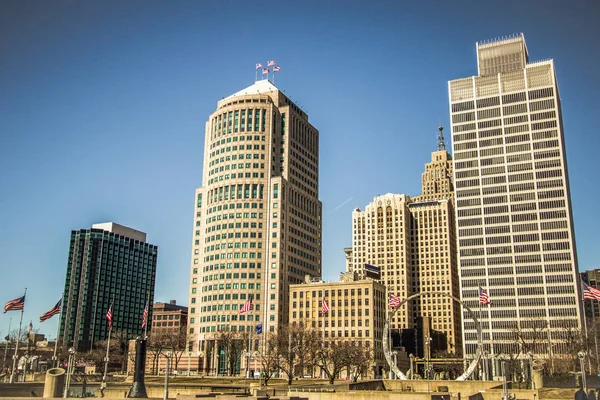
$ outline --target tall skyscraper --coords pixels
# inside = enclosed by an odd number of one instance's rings
[[[206,122],[202,188],[197,188],[193,237],[189,310],[189,334],[195,350],[205,355],[205,371],[215,370],[215,334],[222,329],[246,331],[261,323],[265,332],[275,331],[279,325],[288,323],[289,284],[304,282],[305,275],[321,277],[321,203],[318,199],[319,132],[309,123],[307,114],[268,80],[262,80],[218,102],[217,109]],[[253,311],[238,315],[239,308],[252,297]]]
[[[71,232],[71,237],[61,316],[60,339],[65,345],[74,347],[79,350],[86,350],[93,346],[94,342],[108,339],[108,322],[105,315],[113,303],[113,330],[133,335],[140,335],[143,331],[141,327],[143,312],[150,292],[150,302],[153,301],[158,250],[157,246],[147,243],[145,233],[111,222],[92,225],[92,229],[85,229]]]
[[[526,43],[522,35],[477,44],[478,75],[449,82],[449,97],[452,128],[459,263],[462,299],[472,308],[477,309],[479,305],[479,287],[486,291],[493,305],[484,305],[481,315],[485,351],[494,354],[521,354],[515,332],[533,342],[531,349],[536,355],[561,351],[561,341],[567,339],[567,328],[580,328],[579,282],[559,92],[553,59],[529,63]],[[475,353],[478,340],[473,320],[465,313],[463,337],[466,354]],[[534,337],[541,332],[543,337]]]
[[[353,243],[351,251],[345,253],[351,256],[351,262],[347,261],[357,273],[364,274],[365,263],[381,268],[381,281],[389,292],[403,298],[419,292],[443,292],[459,298],[459,288],[456,258],[454,212],[453,204],[452,157],[446,150],[440,126],[438,141],[438,150],[432,153],[432,161],[426,165],[422,178],[422,194],[413,198],[399,194],[388,194],[376,197],[363,211],[356,209],[353,213]],[[445,341],[438,349],[454,353],[462,347],[460,334],[461,330],[460,306],[449,297],[436,295],[422,297],[406,304],[395,316],[390,328],[395,331],[417,328],[420,317],[428,317],[433,330],[445,335]]]

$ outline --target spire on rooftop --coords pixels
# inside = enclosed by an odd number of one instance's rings
[[[440,151],[445,151],[446,149],[446,147],[443,135],[443,126],[441,125],[439,125],[438,130],[439,130],[438,141],[437,150]]]

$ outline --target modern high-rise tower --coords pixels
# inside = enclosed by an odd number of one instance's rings
[[[318,198],[319,132],[309,123],[307,114],[268,80],[262,80],[218,102],[217,109],[206,122],[202,188],[197,188],[193,236],[189,310],[189,337],[195,351],[204,353],[204,370],[209,371],[217,367],[215,336],[219,330],[247,331],[262,323],[263,331],[270,332],[288,321],[289,299],[289,284],[304,282],[305,276],[321,277],[321,203]],[[253,311],[237,315],[241,306],[252,297]]]
[[[449,95],[452,130],[461,298],[473,309],[479,308],[479,287],[487,292],[493,305],[484,305],[481,315],[485,351],[492,354],[524,354],[528,349],[519,348],[517,335],[525,339],[526,347],[535,355],[565,351],[560,342],[568,339],[569,329],[580,328],[579,281],[560,101],[553,59],[530,63],[523,34],[477,44],[478,75],[449,82]],[[464,314],[464,341],[466,355],[475,353],[478,341],[473,319]]]
[[[113,303],[113,331],[133,336],[142,334],[143,330],[141,326],[143,311],[148,300],[148,293],[152,305],[154,292],[158,247],[147,242],[145,233],[114,223],[93,224],[91,229],[72,231],[64,292],[59,339],[67,346],[72,346],[79,350],[88,350],[95,342],[108,339],[108,322],[105,317],[109,308]]]

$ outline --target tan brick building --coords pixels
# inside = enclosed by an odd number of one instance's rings
[[[341,282],[324,282],[320,281],[301,284],[290,285],[290,305],[289,310],[290,324],[303,324],[318,331],[325,340],[336,343],[349,342],[372,349],[373,357],[370,373],[370,377],[382,375],[382,371],[387,368],[382,348],[382,338],[387,302],[385,288],[382,284],[370,279],[357,280],[349,277],[355,274],[350,274]],[[330,309],[323,318],[322,311],[322,302],[325,298]]]
[[[186,329],[188,320],[188,307],[177,305],[175,300],[172,300],[168,303],[157,302],[152,305],[152,320],[150,326],[150,331],[155,332],[158,330],[164,330],[179,331],[182,327]]]
[[[364,274],[364,265],[369,264],[381,268],[381,282],[386,288],[388,294],[392,293],[403,299],[420,292],[443,292],[459,298],[459,287],[456,258],[453,198],[452,163],[451,155],[447,152],[440,126],[438,140],[438,150],[432,153],[432,161],[425,165],[425,171],[422,176],[422,194],[413,198],[402,194],[388,194],[376,197],[364,210],[356,209],[353,213],[353,241],[351,253],[352,261],[348,262],[359,275]],[[419,317],[428,317],[432,329],[445,335],[445,341],[440,348],[453,352],[462,347],[461,336],[461,319],[459,305],[448,297],[438,295],[422,297],[405,305],[396,313],[392,322],[392,331],[417,328]]]
[[[204,355],[204,370],[213,371],[225,362],[216,356],[219,350],[214,338],[219,330],[247,331],[262,323],[264,332],[272,332],[288,321],[289,284],[303,282],[305,275],[321,276],[321,203],[318,199],[319,132],[309,123],[307,114],[268,80],[262,80],[218,102],[217,109],[206,122],[202,187],[196,189],[189,305],[189,336],[195,352]],[[240,307],[252,297],[255,311],[238,315]]]

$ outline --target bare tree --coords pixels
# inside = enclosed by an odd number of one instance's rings
[[[320,347],[316,352],[313,359],[316,366],[322,369],[329,380],[329,384],[333,384],[336,377],[338,377],[340,373],[348,364],[347,357],[348,352],[341,342],[336,344],[336,341],[328,342],[324,342],[320,339],[321,345]]]
[[[186,350],[187,341],[187,327],[184,325],[179,327],[179,329],[175,331],[168,331],[172,333],[166,335],[166,348],[171,352],[175,370],[178,370],[178,366],[180,361],[183,354]]]
[[[319,348],[320,339],[318,333],[314,330],[301,325],[293,324],[295,325],[280,328],[275,336],[270,340],[276,342],[277,353],[279,356],[277,359],[277,368],[285,373],[287,377],[288,385],[292,383],[294,377],[301,375],[307,367],[312,367],[314,363],[313,358]]]
[[[279,351],[280,346],[279,341],[280,333],[270,332],[267,335],[266,343],[264,343],[259,352],[259,360],[261,367],[261,379],[264,379],[264,383],[266,387],[270,379],[278,372],[282,357]]]
[[[370,348],[364,347],[360,345],[360,342],[345,342],[342,346],[346,354],[344,355],[346,369],[350,378],[353,383],[357,381],[362,376],[366,375],[373,360],[373,354]]]
[[[239,332],[227,328],[221,330],[215,334],[215,339],[227,360],[228,366],[228,375],[232,376],[236,374],[237,366],[241,357],[243,345],[243,335]]]
[[[159,359],[162,354],[164,354],[165,350],[168,346],[169,339],[167,330],[159,329],[155,329],[148,335],[147,344],[147,354],[150,356],[152,364],[151,373],[156,374],[158,373],[159,363]]]

